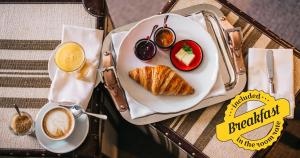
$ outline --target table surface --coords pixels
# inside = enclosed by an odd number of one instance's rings
[[[241,10],[246,13],[265,26],[281,37],[289,42],[297,48],[300,49],[300,41],[298,38],[300,35],[300,30],[297,28],[300,24],[300,18],[298,14],[294,14],[300,10],[300,1],[296,0],[281,1],[267,0],[262,0],[264,1],[258,0],[245,1],[235,0],[227,0],[230,2]]]
[[[231,142],[220,142],[216,137],[215,130],[215,126],[223,121],[224,115],[228,102],[225,102],[184,115],[173,118],[147,126],[148,132],[152,134],[153,138],[168,148],[167,149],[174,153],[174,155],[188,155],[184,152],[186,151],[190,154],[194,153],[197,157],[197,154],[203,154],[210,157],[222,157],[226,155],[229,157],[252,157],[256,152],[242,149]],[[179,0],[172,10],[176,10],[199,4],[208,3],[216,6],[222,11],[231,24],[232,24],[236,27],[241,27],[244,37],[243,52],[246,57],[248,48],[265,48],[269,49],[284,48],[291,48],[292,46],[283,42],[280,38],[268,31],[262,26],[258,24],[252,19],[248,17],[245,19],[220,3],[214,0],[192,0],[188,2],[183,0]],[[300,87],[299,76],[300,73],[299,66],[300,62],[299,53],[296,49],[294,60],[295,65],[294,69],[295,73],[295,94],[299,91]],[[264,129],[256,132],[256,136],[263,134]],[[185,150],[185,151],[180,150],[179,146]],[[251,23],[255,22],[255,26]],[[221,0],[222,2],[226,3],[225,1]]]
[[[9,120],[15,111],[12,105],[17,104],[20,108],[20,110],[29,112],[34,118],[41,107],[48,102],[48,93],[51,82],[49,78],[47,69],[48,65],[48,60],[54,48],[60,43],[62,28],[63,24],[74,25],[92,28],[95,28],[98,20],[94,17],[88,14],[80,1],[70,1],[66,4],[61,3],[57,4],[53,0],[51,4],[43,3],[17,4],[0,4],[1,21],[0,40],[0,140],[0,155],[52,156],[57,156],[56,154],[48,152],[39,144],[35,137],[25,136],[20,137],[12,134],[8,128],[9,124]],[[83,144],[73,152],[64,155],[67,156],[94,157],[98,155],[100,150],[101,135],[99,133],[101,126],[99,119],[89,118],[90,122],[89,134]],[[98,113],[101,112],[103,97],[100,88],[96,88],[90,101],[87,111]],[[42,1],[33,1],[37,3]],[[25,3],[29,1],[21,1]]]
[[[48,77],[47,66],[47,60],[51,54],[51,50],[60,42],[61,29],[63,23],[88,27],[94,27],[96,24],[96,19],[86,13],[81,4],[31,4],[17,5],[5,4],[0,6],[0,14],[6,16],[0,16],[1,28],[6,28],[0,30],[0,97],[0,137],[2,141],[0,143],[0,149],[13,149],[20,148],[33,151],[42,149],[35,139],[28,137],[17,137],[11,134],[7,129],[7,123],[13,110],[11,105],[16,102],[24,110],[29,112],[34,116],[40,107],[44,105],[47,101],[47,96],[49,88],[51,82]],[[251,157],[254,152],[240,149],[230,142],[222,143],[215,139],[215,125],[222,121],[227,101],[210,107],[154,124],[148,126],[148,131],[152,134],[154,139],[166,146],[169,150],[175,154],[187,154],[176,147],[180,146],[191,154],[195,151],[203,153],[209,156],[220,156],[227,155],[233,157],[243,155],[243,157]],[[286,47],[269,38],[267,34],[259,30],[244,19],[214,0],[191,0],[187,2],[183,0],[179,0],[172,10],[175,10],[203,3],[208,3],[219,7],[233,25],[241,27],[244,35],[244,53],[249,47],[270,48],[282,48]],[[299,73],[295,73],[295,94],[300,88],[300,80]],[[96,133],[91,134],[87,141],[96,141],[98,129],[92,129]],[[101,93],[94,91],[97,101],[90,102],[93,104],[101,103]],[[294,60],[295,65],[300,65],[300,60],[296,55]],[[299,72],[299,66],[295,67],[295,72]],[[28,145],[24,148],[23,143],[27,141]],[[94,123],[100,123],[94,120],[90,120]],[[16,142],[12,145],[10,142]],[[85,153],[87,150],[82,149]]]
[[[229,102],[225,102],[217,105],[213,106],[200,110],[191,113],[186,115],[180,116],[155,124],[154,127],[161,131],[163,131],[165,136],[167,131],[169,132],[167,136],[173,140],[178,144],[178,141],[171,137],[169,133],[173,133],[180,139],[180,138],[184,141],[193,145],[194,149],[188,147],[187,150],[192,151],[196,150],[200,151],[206,155],[210,157],[223,157],[223,155],[227,155],[229,157],[249,157],[253,156],[254,152],[252,151],[241,149],[231,142],[221,142],[216,139],[215,130],[215,126],[223,121],[224,115],[224,111],[226,110],[226,106]],[[243,49],[244,56],[247,56],[247,52],[248,48],[265,48],[269,49],[284,48],[288,47],[286,45],[276,42],[276,40],[270,38],[268,34],[254,26],[250,23],[251,19],[246,19],[242,18],[237,14],[230,9],[221,4],[214,1],[190,1],[190,3],[184,3],[183,1],[179,1],[173,9],[175,10],[190,5],[201,3],[209,3],[219,7],[231,24],[232,24],[236,27],[241,27],[243,34],[244,38]],[[300,59],[296,52],[294,59],[295,64],[294,68],[295,74],[295,94],[299,91],[300,87],[299,76],[300,69],[298,67]],[[257,134],[262,133],[264,129],[261,128],[260,131],[256,131]],[[216,150],[218,149],[224,149],[222,150]]]

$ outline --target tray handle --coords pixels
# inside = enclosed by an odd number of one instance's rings
[[[240,27],[235,28],[227,21],[225,17],[223,17],[220,19],[220,23],[224,30],[225,36],[226,41],[229,46],[231,53],[231,54],[233,57],[234,64],[235,68],[235,70],[237,73],[238,74],[242,74],[246,72],[243,55],[242,50],[243,39],[242,32]]]

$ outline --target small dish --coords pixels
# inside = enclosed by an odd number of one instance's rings
[[[158,29],[156,31],[154,35],[154,41],[157,46],[162,49],[167,50],[171,48],[174,44],[176,40],[176,35],[174,31],[174,30],[169,27],[165,26],[166,27],[161,27]]]
[[[172,47],[172,48],[170,52],[170,59],[173,66],[179,70],[184,71],[191,71],[197,68],[201,63],[203,59],[203,53],[201,48],[199,44],[192,40],[182,40],[178,42]],[[192,51],[195,56],[194,58],[188,66],[186,65],[182,62],[176,58],[176,54],[179,50],[185,46],[185,45],[189,46],[192,50]]]
[[[30,114],[24,111],[21,111],[19,115],[19,113],[15,113],[12,117],[10,121],[10,125],[9,128],[12,133],[19,136],[29,135],[33,133],[34,133],[35,123],[32,118]],[[23,123],[21,127],[20,128],[20,124],[21,120],[22,120]],[[19,124],[19,127],[16,126]],[[19,119],[22,118],[24,118],[23,119]],[[20,131],[21,130],[23,131]]]
[[[135,46],[135,50],[134,52],[136,57],[141,60],[145,62],[148,62],[150,60],[156,55],[157,49],[154,42],[153,41],[146,38],[145,39],[141,39],[136,42]]]

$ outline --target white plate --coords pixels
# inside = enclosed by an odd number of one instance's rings
[[[203,29],[201,25],[185,17],[174,14],[169,14],[168,22],[166,23],[176,32],[176,42],[185,39],[195,40],[202,47],[203,53],[203,60],[200,66],[195,70],[188,72],[178,71],[171,63],[169,57],[169,53],[163,52],[160,50],[152,60],[148,63],[140,61],[134,54],[134,47],[136,42],[140,39],[144,38],[149,35],[154,25],[162,26],[164,18],[166,14],[163,15],[156,15],[141,21],[132,28],[124,39],[121,44],[117,62],[117,70],[121,84],[131,97],[132,97],[138,102],[148,107],[154,111],[162,113],[178,112],[192,107],[201,101],[209,93],[216,81],[219,67],[219,63],[218,52],[215,44],[208,32]],[[154,66],[160,64],[162,64],[170,67],[185,79],[188,83],[194,87],[195,91],[194,95],[184,96],[157,96],[153,95],[138,84],[127,75],[129,71],[136,68],[146,66]]]
[[[54,53],[52,53],[49,59],[48,64],[48,71],[50,80],[53,81],[55,74],[58,68],[55,63],[54,58]],[[96,82],[95,87],[99,84],[101,80],[99,74],[96,75],[97,79],[96,77]],[[98,71],[97,72],[98,74]]]
[[[53,103],[46,103],[48,104],[44,105],[38,113],[36,117],[35,128],[35,133],[38,140],[41,145],[42,146],[47,150],[56,153],[66,153],[72,151],[81,145],[85,139],[88,133],[89,129],[89,121],[88,116],[84,114],[77,118],[75,123],[75,127],[73,132],[69,137],[64,140],[57,141],[53,140],[51,140],[45,135],[44,134],[41,128],[41,120],[43,115],[49,110],[57,106],[57,104]]]

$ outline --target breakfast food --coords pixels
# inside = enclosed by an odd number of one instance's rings
[[[22,135],[27,133],[28,132],[29,132],[33,125],[33,121],[30,115],[24,112],[21,112],[20,115],[16,113],[13,117],[11,123],[11,125],[10,126],[14,133],[18,135]]]
[[[129,72],[129,76],[138,83],[153,94],[156,95],[176,95],[174,96],[180,95],[184,96],[186,95],[190,95],[194,93],[194,91],[193,87],[188,84],[185,80],[169,67],[163,65],[159,65],[154,67],[148,66],[146,66],[141,68],[137,68]]]
[[[68,109],[60,107],[52,109],[46,113],[42,121],[42,126],[43,130],[50,138],[57,139],[61,139],[67,137],[71,132],[74,127],[74,118],[72,114]]]
[[[202,63],[203,57],[203,53],[201,48],[199,44],[192,40],[191,40],[185,39],[187,40],[182,40],[177,42],[172,48],[170,52],[170,59],[173,66],[179,70],[184,71],[190,71],[194,70]]]
[[[167,27],[162,27],[160,28],[156,31],[154,36],[154,40],[158,47],[162,48],[163,49],[167,49],[169,48],[175,43],[176,37],[175,33],[171,28]]]
[[[146,39],[142,39],[138,41],[135,46],[135,54],[137,58],[143,61],[148,61],[153,58],[156,54],[156,52],[157,50],[154,42],[150,40]]]
[[[191,47],[187,45],[185,45],[176,53],[175,57],[176,55],[176,58],[187,66],[189,66],[192,61],[194,60],[195,56],[195,54],[193,52]]]
[[[55,55],[55,62],[58,67],[59,68],[64,71],[68,72],[72,72],[79,69],[84,65],[85,61],[85,55],[82,47],[78,44],[74,42],[69,42],[61,44],[56,50]]]

